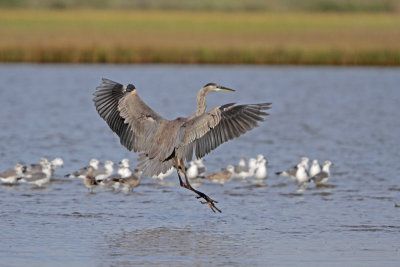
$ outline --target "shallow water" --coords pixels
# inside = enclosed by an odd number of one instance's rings
[[[397,266],[400,259],[400,209],[395,205],[400,203],[400,151],[399,147],[400,81],[400,68],[276,67],[228,66],[131,65],[0,65],[0,171],[8,169],[18,162],[34,163],[44,156],[50,158],[61,156],[65,162],[64,169],[58,169],[52,183],[44,188],[21,185],[12,186],[0,185],[0,262],[6,266],[40,266],[69,265],[79,266],[160,265],[188,266],[229,265],[235,266],[296,265]],[[241,156],[254,157],[261,152],[267,157],[269,174],[265,185],[239,182],[232,182],[222,185],[205,182],[197,187],[218,201],[223,214],[213,214],[207,206],[199,204],[193,194],[179,187],[175,173],[160,184],[148,178],[131,194],[99,189],[90,195],[80,179],[63,178],[65,174],[86,165],[91,157],[117,162],[126,156],[135,161],[136,155],[127,152],[97,113],[91,100],[95,88],[103,76],[124,83],[133,82],[142,98],[157,112],[171,119],[194,111],[196,93],[201,86],[212,81],[236,89],[235,93],[214,93],[208,96],[208,107],[231,102],[246,103],[273,102],[268,120],[246,135],[222,145],[204,159],[209,172],[237,162]],[[298,162],[300,156],[333,161],[332,176],[327,186],[320,188],[310,185],[301,191],[292,180],[273,174]]]

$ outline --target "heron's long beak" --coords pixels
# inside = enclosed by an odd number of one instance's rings
[[[220,86],[218,87],[217,88],[218,91],[223,91],[234,92],[235,90],[222,86]]]

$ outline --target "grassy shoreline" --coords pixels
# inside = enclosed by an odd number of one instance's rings
[[[292,13],[239,13],[170,11],[166,12],[156,11],[52,10],[18,10],[0,9],[0,62],[84,63],[135,63],[238,64],[314,64],[337,65],[381,65],[396,66],[400,65],[400,17],[395,14],[386,14]]]

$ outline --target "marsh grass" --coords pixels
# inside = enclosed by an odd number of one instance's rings
[[[160,63],[273,64],[320,64],[353,65],[400,65],[400,17],[394,14],[372,13],[349,14],[335,13],[251,13],[192,12],[174,11],[167,12],[155,11],[113,11],[63,10],[0,10],[0,61],[11,62],[136,63]]]
[[[256,11],[281,12],[358,12],[369,12],[373,13],[380,12],[390,12],[392,13],[400,11],[400,4],[398,0],[266,0],[217,0],[186,0],[185,1],[179,0],[105,0],[0,0],[0,7],[7,8],[35,8],[58,9],[78,9],[82,8],[93,9],[120,9],[143,10],[175,10],[198,11],[215,11],[234,12],[241,11],[252,12]]]

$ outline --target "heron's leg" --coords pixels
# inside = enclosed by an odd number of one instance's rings
[[[198,197],[196,198],[202,198],[206,201],[204,202],[200,202],[203,204],[208,204],[213,212],[216,210],[221,213],[221,210],[218,209],[214,204],[214,203],[218,203],[218,202],[212,199],[205,194],[193,188],[190,183],[187,177],[185,168],[184,163],[182,159],[178,159],[185,177],[186,183],[187,184],[182,185],[182,184],[180,185],[198,194]]]
[[[184,184],[180,176],[179,171],[178,160],[176,157],[174,158],[175,168],[177,172],[180,183],[180,186],[183,187],[184,187]]]

